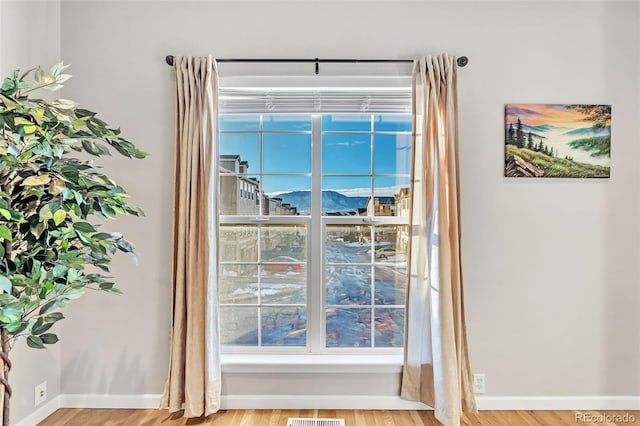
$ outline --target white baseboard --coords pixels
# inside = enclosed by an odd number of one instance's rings
[[[640,410],[640,396],[484,396],[478,395],[476,398],[479,410],[561,410],[578,411],[582,410],[586,411],[591,410]]]
[[[376,409],[399,410],[422,410],[430,408],[420,403],[403,400],[395,396],[333,395],[223,395],[221,409]],[[569,410],[573,411],[604,410],[640,410],[640,396],[487,396],[477,395],[478,410]],[[161,394],[124,395],[82,394],[63,394],[54,398],[14,425],[17,426],[34,426],[60,408],[110,408],[153,409],[158,408]]]
[[[413,410],[423,410],[430,408],[422,403],[403,400],[398,396],[376,396],[354,395],[222,395],[222,409],[364,409]]]
[[[161,396],[160,394],[134,394],[130,395],[124,394],[64,394],[60,396],[60,408],[111,408],[134,409],[154,409],[159,407]]]
[[[60,396],[58,395],[38,408],[32,413],[15,424],[14,426],[34,426],[52,414],[61,407],[60,402]]]

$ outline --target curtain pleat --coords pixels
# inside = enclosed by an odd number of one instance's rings
[[[411,229],[412,237],[410,249],[405,342],[405,355],[401,391],[401,398],[422,402],[434,408],[436,418],[448,426],[459,426],[462,412],[476,412],[475,398],[472,389],[464,313],[460,242],[460,225],[457,144],[457,66],[455,58],[444,54],[436,57],[424,57],[414,62],[413,79],[413,120],[414,130],[411,199]]]
[[[220,407],[221,379],[218,326],[217,277],[217,199],[215,195],[217,186],[217,162],[211,160],[218,157],[217,138],[217,104],[218,80],[214,61],[210,57],[175,57],[174,64],[176,75],[176,106],[174,159],[174,195],[171,340],[169,373],[161,403],[161,408],[168,408],[170,412],[184,411],[184,417],[198,417],[218,411]]]

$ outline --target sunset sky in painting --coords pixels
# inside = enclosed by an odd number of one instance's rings
[[[509,104],[506,113],[506,123],[512,123],[516,122],[518,117],[524,123],[531,126],[546,125],[575,128],[584,127],[590,127],[590,123],[584,121],[585,115],[574,110],[566,109],[564,104]]]

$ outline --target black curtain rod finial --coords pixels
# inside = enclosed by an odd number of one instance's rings
[[[174,56],[172,55],[167,55],[165,59],[166,63],[170,66],[173,66],[174,62]]]
[[[458,66],[463,67],[467,65],[469,61],[468,57],[466,56],[462,56],[458,58],[457,61]]]

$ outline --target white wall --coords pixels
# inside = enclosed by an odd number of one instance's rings
[[[0,75],[2,79],[15,69],[26,70],[39,65],[47,68],[60,61],[60,1],[12,1],[2,0],[0,4]],[[13,349],[10,355],[13,361],[13,368],[10,374],[10,379],[14,392],[11,403],[11,414],[12,424],[25,417],[34,410],[34,387],[44,381],[47,382],[48,399],[54,398],[60,393],[61,345],[54,345],[45,350],[30,350],[22,340]]]
[[[75,76],[66,87],[65,96],[99,112],[152,156],[142,162],[114,159],[106,165],[147,212],[147,219],[123,219],[107,227],[121,230],[136,243],[141,255],[137,267],[120,257],[112,268],[125,296],[92,295],[68,309],[62,349],[62,393],[160,394],[167,369],[168,350],[173,110],[172,70],[163,63],[165,54],[213,54],[219,57],[317,57],[406,58],[441,52],[470,56],[470,64],[459,72],[462,215],[466,306],[473,370],[487,374],[488,396],[595,396],[640,395],[640,310],[640,256],[638,146],[639,4],[630,2],[430,2],[424,1],[333,2],[203,2],[65,1],[62,5],[62,56]],[[613,105],[612,178],[604,180],[512,180],[503,178],[503,107],[507,103],[609,103]],[[246,376],[226,374],[225,390],[238,394],[255,392]],[[270,387],[261,382],[262,393]]]

